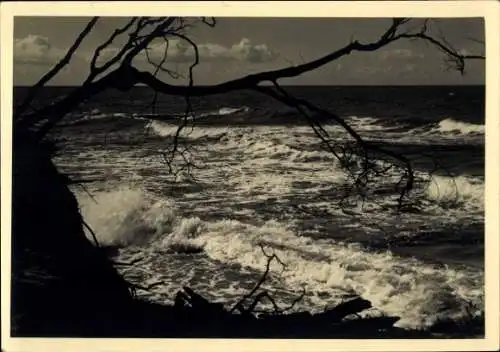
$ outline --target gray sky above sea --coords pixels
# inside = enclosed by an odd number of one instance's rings
[[[199,46],[201,63],[195,70],[194,76],[196,84],[214,84],[261,71],[281,68],[315,59],[344,46],[354,39],[364,43],[375,41],[391,23],[391,19],[341,18],[226,18],[217,18],[217,24],[213,29],[200,24],[187,33]],[[485,76],[484,61],[469,61],[464,76],[453,70],[447,70],[443,54],[433,46],[420,41],[400,40],[374,52],[352,53],[321,68],[292,79],[280,80],[282,84],[299,85],[440,85],[484,84]],[[60,59],[91,18],[73,17],[17,17],[14,26],[14,85],[32,85]],[[88,73],[89,63],[95,48],[107,38],[116,28],[125,23],[127,18],[101,18],[90,35],[86,38],[70,63],[50,84],[55,85],[76,85],[81,83]],[[459,51],[470,53],[483,53],[484,47],[476,40],[484,40],[484,22],[481,18],[433,19],[429,28],[433,35],[442,35]],[[168,68],[184,73],[194,57],[185,44],[179,41],[170,41]],[[152,57],[164,52],[164,43],[157,42],[151,49]],[[133,63],[140,69],[148,69],[146,57],[140,57]],[[407,26],[418,26],[422,20],[414,19]],[[112,53],[120,45],[118,41],[108,53]],[[171,78],[163,74],[162,79],[172,82]],[[178,79],[178,85],[186,82],[182,79]]]

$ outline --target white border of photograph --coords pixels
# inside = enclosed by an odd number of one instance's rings
[[[500,2],[494,1],[299,1],[295,2],[239,1],[221,2],[217,1],[129,2],[6,2],[0,4],[1,45],[0,70],[1,88],[0,102],[1,114],[1,234],[2,350],[9,351],[180,351],[340,351],[480,351],[499,350],[499,261],[500,251],[499,242],[500,164],[499,125],[500,77],[499,72]],[[74,339],[10,338],[10,271],[11,249],[10,233],[11,215],[11,147],[13,76],[13,25],[15,16],[162,16],[173,16],[258,17],[350,17],[354,18],[427,17],[481,17],[485,18],[486,48],[486,134],[485,207],[486,211],[485,232],[485,305],[486,327],[484,339],[398,340],[333,340],[187,339]]]

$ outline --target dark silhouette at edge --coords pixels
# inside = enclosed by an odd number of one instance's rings
[[[382,338],[432,337],[431,332],[407,331],[393,326],[399,317],[383,317],[342,321],[345,316],[361,312],[371,306],[370,302],[357,298],[314,316],[307,312],[288,314],[268,314],[258,319],[251,312],[260,299],[273,299],[263,291],[250,293],[256,294],[249,306],[228,311],[219,305],[211,303],[187,287],[179,292],[174,305],[170,306],[147,302],[135,297],[133,287],[120,276],[103,248],[91,243],[84,234],[85,223],[80,213],[77,201],[69,187],[73,180],[58,171],[52,160],[57,147],[46,134],[73,108],[89,97],[109,87],[126,91],[138,83],[143,83],[162,93],[186,96],[186,103],[189,109],[189,97],[222,93],[237,89],[251,89],[272,97],[294,108],[303,115],[321,139],[327,140],[321,133],[321,127],[306,110],[330,117],[347,130],[365,151],[373,147],[366,143],[340,118],[307,102],[291,96],[277,84],[277,79],[300,75],[355,51],[373,51],[396,40],[417,38],[431,42],[456,60],[458,70],[463,71],[463,60],[482,57],[465,57],[427,35],[424,30],[415,34],[396,32],[407,19],[394,19],[392,24],[377,42],[365,44],[354,41],[345,47],[317,60],[299,66],[248,76],[211,87],[195,87],[192,81],[192,69],[198,62],[196,45],[182,34],[185,25],[180,21],[180,28],[172,28],[179,19],[135,19],[117,31],[97,50],[96,54],[110,44],[115,37],[134,27],[139,45],[126,47],[117,56],[101,67],[96,67],[96,60],[92,61],[92,71],[88,81],[60,101],[33,112],[27,113],[30,104],[38,91],[69,62],[73,53],[99,19],[93,18],[82,32],[64,58],[33,87],[32,95],[14,111],[12,221],[11,335],[16,337],[197,337]],[[185,87],[165,84],[149,73],[139,71],[131,66],[131,60],[154,39],[163,35],[168,30],[173,35],[192,43],[196,52],[196,60],[190,71],[190,85]],[[434,326],[434,332],[462,337],[482,335],[481,317],[464,323],[446,322]],[[407,166],[406,187],[402,190],[401,199],[411,190],[412,172],[409,162],[402,156],[381,150],[376,150]],[[120,67],[95,81],[97,76],[119,61]],[[152,24],[154,28],[149,35],[140,36],[140,30]],[[257,85],[263,81],[271,81],[275,88]],[[202,22],[211,26],[216,24],[203,17]]]

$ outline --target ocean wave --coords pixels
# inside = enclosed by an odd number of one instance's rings
[[[59,126],[70,126],[74,125],[92,123],[104,121],[109,120],[113,120],[127,118],[133,118],[133,116],[129,114],[120,112],[110,113],[101,112],[99,109],[95,109],[86,113],[74,114],[69,118],[65,121],[59,124]]]
[[[193,139],[211,137],[218,138],[218,143],[213,146],[219,155],[232,155],[239,163],[232,165],[239,170],[227,180],[233,189],[245,195],[266,192],[270,194],[283,196],[295,190],[294,184],[302,171],[310,173],[311,168],[316,169],[312,176],[301,175],[302,179],[310,182],[311,191],[327,190],[329,185],[341,185],[348,181],[346,170],[342,169],[340,163],[331,152],[312,147],[316,141],[314,136],[304,136],[303,129],[297,134],[288,134],[286,129],[260,126],[241,128],[197,128],[188,137]],[[425,204],[429,206],[426,210],[432,212],[473,210],[474,212],[484,210],[484,181],[465,176],[452,177],[440,176],[433,176],[428,183],[420,183],[416,193],[424,196]],[[401,176],[396,169],[393,172],[375,180],[382,188],[396,184]],[[152,125],[158,134],[172,136],[176,130],[175,126],[155,121]],[[391,200],[397,192],[380,194],[377,198],[386,197]],[[382,167],[386,166],[381,161],[374,161]],[[422,180],[429,179],[429,175],[424,173]],[[376,123],[374,118],[370,123]]]
[[[471,133],[484,134],[485,130],[485,126],[476,124],[459,121],[455,120],[451,118],[447,118],[439,122],[437,129],[439,132],[448,133],[473,134]]]
[[[161,120],[165,120],[166,125],[169,121],[174,124],[184,118],[185,114],[183,113],[144,113],[104,112],[98,109],[93,109],[93,110],[86,112],[74,114],[65,122],[60,124],[60,126],[71,125],[75,125],[85,123],[97,123],[104,120],[113,120],[123,118],[147,121],[152,121],[158,123],[162,123]],[[211,110],[188,116],[188,120],[200,119],[205,120],[212,118],[221,117],[238,114],[244,114],[250,111],[249,107],[243,106],[238,107],[223,107],[215,110]]]
[[[473,141],[477,138],[484,136],[485,130],[484,124],[476,124],[457,120],[449,117],[437,122],[432,122],[424,118],[398,118],[363,116],[353,116],[344,117],[345,121],[356,131],[368,140],[373,139],[382,141],[386,139],[395,142],[431,143],[438,136],[447,140],[459,138]],[[217,109],[202,111],[188,117],[189,121],[195,121],[196,126],[188,138],[195,138],[217,136],[218,134],[208,130],[212,128],[235,128],[245,126],[301,124],[306,122],[301,114],[291,108],[284,108],[276,110],[262,109],[254,109],[247,106],[226,106]],[[88,113],[82,114],[65,123],[67,125],[96,122],[108,119],[130,118],[141,120],[151,121],[150,127],[157,136],[163,137],[175,135],[178,123],[185,115],[181,113],[163,114],[129,114],[120,112],[112,113],[104,113],[96,109]],[[340,125],[328,119],[320,118],[321,122],[333,139],[340,138],[345,138],[349,135]],[[180,135],[187,137],[187,131],[192,131],[189,125]]]
[[[199,122],[203,123],[209,120],[213,120],[215,123],[219,118],[226,117],[233,115],[244,115],[251,111],[250,107],[245,106],[241,106],[235,107],[226,106],[217,109],[213,109],[205,111],[196,111],[188,117],[191,119],[195,119]],[[186,113],[176,113],[171,116],[178,118],[184,118]]]
[[[439,319],[448,318],[461,319],[463,315],[466,301],[479,304],[482,299],[481,285],[477,278],[470,280],[467,273],[448,268],[438,268],[413,260],[399,258],[389,253],[371,253],[363,250],[354,245],[344,245],[328,240],[320,241],[300,236],[283,224],[276,221],[269,221],[260,226],[253,226],[229,220],[208,224],[207,233],[199,238],[207,241],[204,248],[206,254],[216,260],[234,262],[256,269],[263,269],[267,259],[257,244],[263,243],[270,248],[286,263],[287,269],[281,276],[290,287],[305,287],[312,291],[333,291],[356,292],[373,303],[376,308],[387,314],[397,315],[403,318],[397,324],[402,327],[423,328],[430,326]],[[326,302],[318,298],[311,310],[320,310]]]
[[[401,316],[398,326],[412,328],[427,328],[440,319],[462,319],[468,315],[469,302],[481,308],[483,302],[483,279],[480,272],[425,264],[414,259],[406,259],[395,256],[389,252],[381,253],[368,252],[358,246],[300,236],[294,229],[276,220],[270,220],[259,225],[253,225],[230,219],[223,219],[216,221],[203,221],[195,217],[186,218],[178,215],[175,205],[165,200],[159,200],[138,189],[122,189],[96,195],[97,204],[79,195],[84,217],[97,234],[97,238],[103,245],[140,246],[140,256],[156,258],[164,251],[182,246],[200,248],[212,260],[229,264],[236,264],[259,271],[265,268],[267,258],[259,245],[263,245],[267,251],[274,251],[286,265],[286,270],[281,273],[282,268],[272,265],[271,272],[288,288],[304,287],[309,292],[330,292],[328,297],[311,295],[302,309],[313,311],[322,310],[326,304],[337,304],[346,292],[354,292],[371,301],[376,308],[384,313]],[[169,267],[148,268],[157,271],[158,276],[173,269]],[[226,277],[228,286],[238,280],[238,276]],[[477,308],[476,314],[480,314],[482,310]]]
[[[243,153],[252,160],[258,159],[262,162],[267,158],[269,163],[275,163],[276,160],[302,163],[311,162],[331,162],[335,161],[333,154],[322,150],[302,150],[298,147],[286,143],[287,138],[290,142],[294,142],[293,138],[288,138],[283,133],[281,129],[274,130],[268,127],[195,127],[194,129],[187,127],[182,130],[179,136],[187,139],[194,140],[205,138],[212,138],[217,139],[218,143],[217,148],[220,150],[227,150]],[[154,121],[146,127],[149,128],[158,136],[165,137],[172,137],[176,134],[178,127],[176,125],[158,121]]]
[[[484,124],[477,124],[460,121],[450,118],[443,119],[438,122],[434,122],[424,118],[411,118],[391,119],[386,117],[382,118],[355,116],[349,116],[346,120],[357,132],[372,132],[377,136],[380,132],[387,134],[388,138],[396,137],[404,133],[421,136],[434,136],[438,135],[452,137],[459,135],[479,135],[484,134],[485,130]]]
[[[189,126],[187,126],[180,130],[179,137],[190,139],[194,140],[202,138],[209,138],[211,137],[216,138],[221,137],[227,133],[228,133],[229,127],[223,128],[212,127],[210,128],[205,128],[197,127],[193,128]],[[179,127],[178,125],[160,121],[154,120],[151,123],[146,125],[145,128],[154,132],[157,136],[162,137],[174,137],[176,134]]]
[[[278,163],[283,167],[300,167],[308,162],[309,169],[312,163],[334,163],[330,166],[338,167],[338,163],[334,155],[329,151],[311,149],[310,145],[318,141],[302,135],[296,136],[286,135],[286,131],[278,128],[274,129],[269,127],[255,127],[257,128],[230,129],[220,141],[226,144],[220,147],[226,150],[238,151],[246,156],[244,163],[256,163],[262,166],[268,165],[272,166]]]
[[[365,117],[353,116],[349,116],[346,120],[355,130],[362,131],[377,131],[390,130],[396,126],[391,126],[387,124],[381,119],[376,118],[367,116]]]
[[[216,109],[196,111],[188,117],[191,120],[196,120],[197,125],[208,126],[219,126],[226,125],[230,126],[271,125],[308,125],[307,121],[301,113],[295,109],[285,107],[273,109],[254,107],[249,107],[244,105],[232,107],[227,106]],[[185,113],[173,113],[169,115],[160,114],[156,115],[143,115],[153,119],[173,120],[185,118]],[[318,121],[328,123],[331,119],[321,115],[313,114]]]
[[[484,135],[485,131],[485,126],[482,124],[475,124],[456,120],[452,118],[447,118],[442,120],[437,123],[431,123],[409,130],[409,133],[415,135],[427,136],[432,137],[439,136],[451,138],[455,138],[458,136],[471,136]]]
[[[223,107],[216,110],[208,111],[210,112],[201,113],[199,116],[201,117],[217,115],[222,116],[229,115],[237,113],[245,113],[250,111],[250,108],[246,106],[242,106],[238,107]]]
[[[111,192],[100,192],[92,198],[80,194],[80,207],[83,218],[88,220],[99,243],[105,246],[124,246],[134,244],[143,244],[160,234],[173,228],[176,217],[172,209],[172,204],[166,200],[156,200],[141,189],[123,187]]]
[[[344,119],[362,138],[368,141],[396,144],[427,145],[436,144],[468,144],[475,145],[484,143],[485,126],[483,125],[459,121],[449,118],[444,119],[438,122],[434,122],[424,119],[419,120],[415,118],[409,119],[391,119],[387,117],[376,118],[374,117],[351,116]],[[346,131],[338,124],[327,123],[324,126],[327,130],[332,140],[344,141],[348,135]]]
[[[482,180],[471,178],[473,177],[461,176],[454,177],[437,175],[432,177],[425,192],[426,198],[436,203],[443,208],[454,207],[462,207],[467,206],[468,208],[473,207],[481,209],[484,209],[484,183]]]

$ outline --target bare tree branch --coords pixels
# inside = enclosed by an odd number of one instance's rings
[[[267,295],[267,292],[264,296],[262,292],[254,298],[254,302],[251,304],[249,308],[245,308],[245,302],[253,296],[259,289],[267,279],[268,275],[270,271],[270,266],[273,260],[275,260],[282,265],[284,269],[286,266],[279,258],[275,253],[268,255],[263,248],[262,244],[259,245],[263,253],[267,258],[266,268],[263,274],[252,290],[247,294],[240,299],[233,307],[230,311],[231,313],[237,310],[244,314],[251,313],[259,301]],[[274,304],[276,308],[276,304],[274,303]]]
[[[393,23],[385,33],[377,41],[366,44],[362,44],[355,40],[342,48],[320,58],[297,66],[291,66],[286,68],[253,74],[229,81],[215,85],[193,87],[189,88],[191,96],[202,96],[225,93],[233,90],[250,89],[254,88],[263,82],[275,82],[280,79],[296,77],[302,74],[316,69],[351,53],[354,51],[367,52],[377,50],[393,42],[403,39],[420,39],[429,42],[437,47],[452,58],[458,60],[460,64],[457,68],[462,73],[465,65],[463,63],[467,60],[485,59],[484,55],[464,55],[460,54],[453,48],[425,33],[427,26],[425,23],[421,31],[414,33],[407,33],[397,34],[398,28],[403,24],[409,22],[405,19],[393,20]],[[137,82],[147,84],[152,88],[170,95],[185,95],[188,87],[171,85],[157,79],[147,72],[142,72],[130,66],[130,74],[136,78]]]
[[[58,74],[70,61],[72,57],[88,34],[89,34],[97,22],[100,17],[93,17],[79,35],[75,41],[68,50],[63,58],[49,71],[30,89],[29,93],[23,102],[19,107],[15,109],[14,116],[15,120],[16,119],[20,118],[32,102],[41,87],[42,87]]]
[[[444,37],[440,40],[433,37],[423,32],[419,33],[409,34],[403,34],[399,36],[401,38],[414,39],[418,38],[426,41],[434,45],[439,49],[447,56],[450,61],[454,63],[454,68],[462,74],[464,74],[465,68],[465,64],[466,60],[485,60],[485,55],[475,55],[461,54],[448,43],[444,39]]]
[[[104,66],[98,67],[96,65],[98,60],[103,50],[107,48],[116,38],[130,29],[134,24],[137,20],[137,18],[133,18],[124,25],[124,26],[115,30],[112,34],[106,41],[96,48],[92,59],[90,64],[91,72],[90,77],[94,76],[95,77],[98,73],[103,72],[108,68],[118,61],[125,52],[130,46],[130,42],[123,46],[121,50],[113,57],[113,59],[107,61]],[[137,28],[135,32],[137,34]]]
[[[286,93],[280,88],[282,94],[277,94],[267,87],[259,87],[255,89],[262,93],[270,96],[292,107],[296,107],[305,115],[311,126],[319,138],[326,144],[328,148],[336,157],[341,163],[345,160],[338,155],[330,144],[328,133],[319,124],[309,117],[301,108],[301,106],[305,107],[312,111],[328,116],[344,128],[355,140],[359,145],[364,154],[364,163],[363,165],[364,173],[357,177],[351,175],[355,180],[354,184],[358,189],[358,191],[363,191],[362,187],[364,184],[362,178],[367,176],[368,169],[372,170],[368,162],[368,157],[367,152],[371,151],[388,156],[398,161],[404,165],[406,170],[401,180],[406,177],[405,187],[401,189],[397,205],[401,208],[404,198],[413,188],[414,177],[413,173],[413,169],[409,160],[404,156],[382,148],[376,145],[365,142],[342,118],[326,110],[317,107],[305,100],[293,97]],[[345,169],[350,169],[344,163]]]
[[[100,247],[100,245],[97,239],[96,235],[90,226],[83,220],[82,219],[83,224],[87,229],[90,233],[93,239],[94,243],[97,246],[95,247]]]
[[[184,97],[186,104],[185,113],[175,133],[172,148],[168,157],[164,155],[171,172],[177,154],[185,164],[180,170],[188,169],[192,166],[188,148],[179,149],[180,132],[191,122],[194,127],[195,119],[190,98],[224,93],[237,90],[253,90],[269,96],[298,110],[330,152],[339,160],[353,181],[352,186],[364,200],[367,185],[373,175],[381,175],[394,167],[403,168],[400,178],[396,185],[400,191],[398,205],[401,209],[403,201],[413,188],[414,180],[413,168],[409,159],[400,154],[366,141],[340,117],[305,100],[294,97],[284,90],[278,83],[279,79],[296,77],[302,74],[319,68],[353,52],[368,52],[377,50],[398,40],[420,40],[433,45],[443,52],[458,71],[463,74],[466,60],[484,59],[483,55],[466,55],[459,52],[442,36],[438,39],[429,34],[429,21],[425,20],[422,25],[415,29],[408,29],[409,18],[393,18],[390,25],[374,42],[362,43],[354,39],[343,47],[319,58],[299,65],[249,75],[214,85],[206,86],[194,86],[193,70],[199,63],[198,46],[184,32],[193,25],[185,19],[176,17],[162,18],[143,17],[139,19],[135,18],[117,30],[97,48],[91,63],[91,72],[83,85],[56,103],[45,107],[35,113],[22,116],[26,126],[32,126],[43,119],[48,120],[36,129],[38,138],[43,138],[57,122],[84,100],[106,89],[111,88],[127,91],[137,84],[145,84],[155,91],[154,105],[157,93]],[[188,43],[194,54],[193,61],[189,68],[188,85],[173,85],[165,82],[158,78],[158,72],[165,72],[174,77],[164,65],[168,62],[168,37],[178,38]],[[319,121],[318,116],[327,117],[341,126],[356,143],[356,148],[341,145],[333,146],[329,135]],[[117,54],[98,68],[96,64],[101,52],[111,44],[115,38],[131,29],[135,23],[135,27],[129,35],[129,39]],[[157,39],[164,39],[165,49],[162,60],[158,63],[153,62],[148,52],[150,44]],[[143,50],[149,63],[155,68],[153,73],[141,71],[132,65],[132,62]],[[356,154],[362,157],[361,170],[353,172],[350,167]],[[382,157],[389,164],[381,168],[369,160],[374,156]],[[215,25],[216,20],[203,17],[197,20],[211,27]],[[119,65],[116,69],[108,73],[95,82],[94,78],[114,65]],[[77,47],[85,35],[84,30],[72,47]],[[263,82],[272,82],[274,89],[262,86]],[[92,28],[92,21],[87,28],[89,32]],[[346,194],[350,193],[352,189],[346,188]]]
[[[462,73],[464,68],[463,61],[470,59],[484,59],[483,55],[462,55],[452,48],[425,33],[427,29],[426,21],[419,32],[406,32],[398,35],[398,31],[402,25],[408,23],[409,19],[394,19],[389,27],[376,42],[362,44],[355,40],[342,48],[315,60],[299,65],[276,70],[263,72],[246,76],[219,84],[208,86],[179,86],[167,84],[148,72],[142,72],[131,65],[132,60],[151,43],[154,39],[163,37],[169,30],[169,26],[175,23],[178,18],[172,17],[161,21],[151,32],[141,37],[130,37],[135,46],[128,51],[121,61],[119,68],[108,74],[114,76],[110,86],[122,90],[128,90],[136,84],[142,83],[161,93],[172,95],[188,96],[203,96],[224,93],[235,90],[254,89],[262,82],[275,82],[280,79],[295,77],[320,67],[349,54],[354,51],[373,51],[401,39],[419,39],[429,42],[437,47],[459,63],[456,68]],[[95,94],[96,90],[89,89],[85,96]],[[210,25],[216,23],[203,19],[202,22]],[[47,116],[46,110],[37,115]],[[53,117],[52,119],[58,120],[62,117]],[[150,20],[143,20],[143,24]],[[59,104],[65,104],[64,100]],[[180,27],[184,26],[181,21]],[[54,125],[52,122],[49,126]]]

